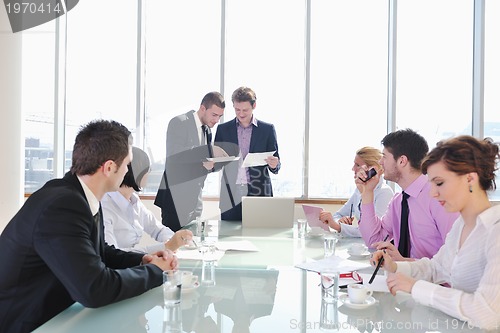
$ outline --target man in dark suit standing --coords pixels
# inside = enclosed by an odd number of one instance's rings
[[[219,125],[216,133],[215,144],[225,150],[229,156],[240,156],[239,160],[224,166],[223,175],[221,182],[220,201],[221,219],[226,220],[242,220],[241,196],[274,196],[269,171],[277,175],[281,165],[279,158],[277,139],[274,125],[256,119],[253,112],[256,107],[256,93],[248,87],[240,87],[233,92],[232,100],[236,115],[234,119]],[[240,166],[248,153],[270,152],[275,151],[274,155],[266,159],[267,165],[250,167],[246,168]]]
[[[212,138],[211,129],[218,123],[223,114],[225,105],[223,96],[217,92],[210,92],[203,97],[198,111],[193,110],[173,118],[168,124],[166,144],[166,161],[165,170],[154,204],[161,208],[162,223],[175,232],[188,223],[201,215],[202,207],[202,191],[207,174],[213,171],[214,163],[205,161],[207,157],[218,156],[218,149],[212,150],[211,144]]]
[[[132,158],[130,131],[118,122],[101,120],[89,123],[81,129],[76,138],[73,153],[71,170],[63,178],[49,181],[39,190],[30,196],[23,206],[6,227],[0,237],[0,261],[2,265],[0,276],[0,332],[30,332],[77,301],[88,307],[98,307],[139,295],[152,288],[162,284],[162,274],[164,270],[177,268],[177,261],[170,251],[161,251],[148,255],[121,251],[105,244],[101,209],[99,201],[106,192],[118,190]]]

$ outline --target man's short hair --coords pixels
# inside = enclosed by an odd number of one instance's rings
[[[232,96],[232,100],[233,104],[236,102],[249,102],[253,108],[257,98],[255,93],[251,88],[242,86],[238,88],[233,92]]]
[[[394,156],[394,159],[397,159],[404,154],[408,159],[412,168],[419,171],[421,170],[421,164],[423,159],[429,151],[428,145],[425,139],[420,135],[411,129],[403,129],[388,134],[383,138],[381,142],[386,149]]]
[[[214,105],[215,105],[220,108],[224,109],[225,108],[225,104],[224,97],[218,92],[214,91],[206,94],[203,98],[200,104],[204,106],[207,110],[208,109]]]
[[[73,149],[71,172],[78,175],[93,175],[107,160],[113,160],[119,167],[128,155],[132,139],[130,131],[124,126],[116,121],[100,120],[94,120],[82,127],[76,137]]]

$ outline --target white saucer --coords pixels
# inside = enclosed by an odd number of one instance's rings
[[[359,304],[351,302],[347,294],[342,294],[339,298],[342,303],[347,307],[354,309],[364,309],[369,307],[376,303],[378,301],[371,296],[366,299],[364,303]]]
[[[366,251],[360,254],[354,254],[350,252],[352,251],[348,250],[347,252],[352,258],[357,259],[363,259],[368,257],[371,253],[368,251]]]
[[[181,288],[181,292],[184,293],[188,293],[193,291],[197,289],[200,285],[201,284],[197,281],[192,285],[188,287],[183,285]]]

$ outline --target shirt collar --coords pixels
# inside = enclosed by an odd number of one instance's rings
[[[477,223],[485,225],[488,228],[500,223],[500,205],[495,205],[487,209],[477,216]]]
[[[428,178],[427,176],[422,174],[411,184],[403,191],[406,193],[411,197],[416,197],[420,194],[427,183],[428,182]]]
[[[94,215],[98,213],[100,205],[99,201],[94,194],[90,189],[82,180],[78,175],[77,177],[84,191],[84,193],[89,204],[92,215]]]
[[[119,191],[115,191],[117,192],[108,192],[107,194],[116,204],[119,208],[120,210],[125,211],[130,205],[134,205],[137,203],[138,197],[134,192],[132,195],[130,201],[125,198]]]
[[[258,123],[256,118],[253,114],[252,117],[251,124],[255,126],[256,127],[258,127]],[[235,118],[235,119],[237,126],[240,126],[240,122],[239,122],[238,118]]]
[[[202,124],[203,125],[199,117],[198,112],[195,112],[194,114],[194,118],[196,126],[199,129],[201,129]]]

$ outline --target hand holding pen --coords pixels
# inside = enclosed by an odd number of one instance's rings
[[[372,265],[376,267],[369,281],[370,285],[373,281],[378,272],[378,270],[382,267],[387,271],[392,273],[396,271],[397,267],[397,265],[386,252],[386,249],[382,249],[373,253],[370,261]],[[386,242],[389,236],[387,235],[384,240],[384,242]]]
[[[372,254],[371,264],[376,267],[368,283],[371,284],[376,276],[380,268],[383,264],[384,260],[385,248],[381,251],[380,249],[376,252]],[[384,242],[386,242],[389,236],[387,234],[383,241]]]

